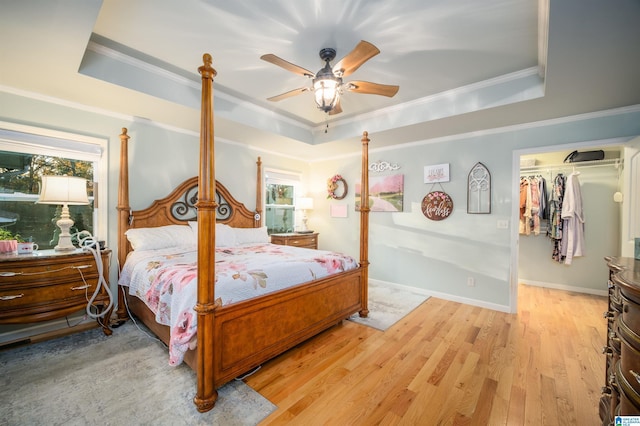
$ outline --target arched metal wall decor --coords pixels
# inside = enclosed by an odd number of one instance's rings
[[[491,213],[491,176],[489,170],[480,161],[473,166],[468,175],[467,210],[467,214],[487,214]]]

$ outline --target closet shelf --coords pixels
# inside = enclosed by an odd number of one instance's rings
[[[623,160],[619,158],[614,159],[609,159],[569,163],[549,164],[545,165],[527,166],[520,167],[520,174],[538,171],[569,170],[581,168],[613,166],[615,168],[620,168],[623,164]]]

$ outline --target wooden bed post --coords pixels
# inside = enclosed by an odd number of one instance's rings
[[[218,397],[214,377],[214,364],[213,360],[215,355],[214,316],[217,306],[215,302],[215,229],[217,204],[215,198],[215,175],[213,103],[213,82],[216,72],[212,67],[212,56],[204,53],[203,58],[204,65],[198,68],[202,78],[202,100],[200,146],[200,156],[197,209],[198,229],[198,283],[196,311],[198,324],[197,341],[197,393],[193,400],[199,412],[205,412],[212,409]]]
[[[258,157],[256,164],[257,166],[256,191],[256,206],[255,210],[257,216],[255,222],[255,227],[262,227],[263,222],[262,213],[262,196],[264,189],[263,190],[262,173],[262,167],[261,157]]]
[[[116,208],[119,212],[118,219],[118,260],[120,267],[125,263],[128,250],[127,246],[128,242],[123,236],[128,229],[131,209],[129,202],[128,156],[128,142],[130,138],[127,133],[127,128],[122,128],[122,132],[119,137],[121,142],[120,155],[120,165],[118,203]],[[118,291],[118,304],[117,315],[118,321],[125,321],[128,317],[124,296],[121,291]]]
[[[359,313],[360,317],[367,317],[369,312],[368,307],[368,268],[369,264],[368,257],[368,236],[369,214],[370,209],[369,204],[368,162],[368,144],[370,140],[368,137],[368,132],[364,131],[361,141],[362,143],[362,162],[360,218],[360,263],[362,270],[362,280],[364,281],[361,286],[362,290],[362,309]]]

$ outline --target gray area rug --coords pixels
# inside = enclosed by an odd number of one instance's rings
[[[355,314],[349,318],[349,320],[384,331],[390,327],[412,311],[430,297],[408,289],[385,285],[378,283],[369,283],[369,314],[367,318],[362,318]]]
[[[212,411],[199,414],[192,401],[196,391],[196,375],[188,366],[169,367],[168,362],[168,351],[161,343],[145,334],[129,321],[114,331],[113,335],[107,338],[99,328],[57,339],[14,349],[0,351],[0,425],[125,425],[149,424],[160,425],[255,425],[276,409],[274,405],[241,381],[232,381],[218,390],[219,397]]]

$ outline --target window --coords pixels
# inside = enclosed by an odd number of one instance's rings
[[[0,227],[5,228],[27,240],[35,241],[41,249],[50,249],[56,245],[60,230],[56,225],[62,206],[39,204],[35,203],[38,198],[41,176],[49,174],[85,177],[88,182],[87,192],[89,197],[90,204],[86,206],[69,206],[71,217],[75,223],[71,233],[86,229],[98,238],[101,231],[106,234],[106,212],[100,214],[96,207],[100,204],[98,199],[106,204],[106,190],[102,195],[97,193],[99,180],[106,182],[106,177],[101,175],[100,170],[107,170],[102,153],[108,141],[98,139],[7,123],[0,122]]]
[[[294,173],[265,169],[265,188],[266,192],[265,197],[266,202],[265,207],[265,220],[267,228],[269,234],[278,233],[294,232],[296,228],[295,205],[294,205],[299,188],[300,182],[300,176]]]

